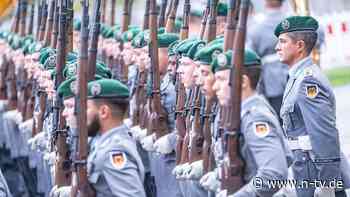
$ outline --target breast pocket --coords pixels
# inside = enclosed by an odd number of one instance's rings
[[[283,120],[283,126],[284,130],[288,132],[293,131],[300,129],[303,125],[302,116],[301,117],[300,111],[295,104],[284,107],[286,108],[281,111],[281,116]]]

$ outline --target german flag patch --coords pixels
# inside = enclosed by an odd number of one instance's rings
[[[316,97],[318,95],[319,91],[318,87],[315,83],[315,85],[307,85],[306,88],[306,94],[308,98],[312,98],[312,99]]]
[[[263,137],[267,136],[268,135],[270,131],[270,127],[269,127],[268,123],[264,122],[255,122],[254,125],[254,131],[257,136],[262,138]]]
[[[117,151],[115,151],[110,153],[110,160],[112,164],[115,168],[119,170],[124,168],[125,165],[127,161],[127,159],[125,155],[125,153]]]

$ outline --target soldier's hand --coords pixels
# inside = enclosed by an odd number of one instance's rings
[[[135,140],[140,141],[147,136],[147,130],[145,129],[141,129],[139,125],[138,125],[136,126],[135,126],[130,129],[133,137]]]
[[[314,197],[335,197],[335,190],[334,188],[324,187],[317,187],[314,193]]]
[[[152,152],[150,151],[154,151],[154,146],[155,134],[153,134],[148,136],[147,136],[142,139],[141,142],[142,147],[147,151]]]
[[[191,169],[191,170],[187,176],[188,179],[196,179],[196,180],[200,179],[203,175],[203,160],[198,160],[200,161],[196,161],[191,164],[190,163]]]
[[[178,165],[174,168],[172,173],[174,174],[177,179],[179,179],[183,178],[184,169],[186,169],[186,167],[190,164],[188,163],[184,163],[186,164],[182,164]]]
[[[169,141],[169,134],[163,136],[157,140],[156,141],[154,144],[155,151],[160,153],[163,154],[168,154],[172,152],[173,151],[173,147],[171,145]]]
[[[46,146],[46,136],[45,132],[41,132],[39,133],[32,138],[31,137],[28,141],[28,145],[30,145],[31,149],[34,150],[40,150],[38,149],[45,148]]]
[[[200,180],[200,185],[207,190],[213,191],[215,192],[220,188],[220,184],[221,184],[219,180],[218,179],[218,175],[216,171],[211,171],[204,175]]]
[[[50,197],[69,197],[71,192],[71,186],[67,186],[59,187],[56,185],[55,185],[50,192]]]

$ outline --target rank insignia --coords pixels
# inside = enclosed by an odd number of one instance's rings
[[[117,151],[113,152],[111,152],[110,155],[110,160],[112,164],[115,168],[119,170],[123,168],[124,168],[125,165],[127,160],[125,154],[125,153]]]
[[[305,77],[310,76],[314,75],[313,74],[313,73],[312,69],[308,68],[304,70],[304,75]]]
[[[318,94],[319,90],[318,91],[318,86],[316,85],[307,85],[306,89],[306,93],[307,97],[311,98],[315,98]]]
[[[263,137],[267,136],[269,134],[270,130],[269,125],[265,122],[255,122],[254,125],[254,131],[257,136],[262,138]]]

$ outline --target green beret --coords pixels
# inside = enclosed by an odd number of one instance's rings
[[[176,55],[176,51],[175,51],[177,44],[181,41],[178,40],[174,42],[170,45],[169,44],[168,52],[168,56],[171,56]]]
[[[227,4],[225,3],[219,2],[217,6],[217,16],[227,16],[228,8]]]
[[[212,70],[214,73],[221,70],[231,69],[232,54],[232,50],[228,50],[227,52],[219,54],[214,60],[211,65],[212,66]],[[247,67],[259,65],[261,64],[261,60],[259,56],[253,51],[249,49],[246,49],[244,53],[244,67]]]
[[[39,61],[40,64],[44,64],[49,57],[55,54],[56,54],[56,49],[53,49],[49,47],[45,47],[47,48],[44,48],[40,50]]]
[[[11,41],[10,45],[13,50],[15,50],[21,47],[22,45],[22,38],[17,35],[14,35],[12,40]]]
[[[122,38],[123,42],[128,42],[133,40],[134,38],[141,30],[140,28],[136,27],[137,28],[132,28],[122,34]]]
[[[196,38],[189,38],[181,41],[176,45],[175,52],[180,55],[185,55],[193,45],[195,42],[196,41],[200,40]]]
[[[77,19],[75,19],[73,23],[73,29],[76,31],[80,31],[81,27],[81,21]]]
[[[197,40],[193,42],[192,45],[184,56],[191,58],[189,59],[194,59],[195,55],[198,51],[204,47],[205,47],[205,41],[201,40]]]
[[[199,17],[197,18],[202,18],[203,14],[204,13],[200,10],[195,9],[191,9],[190,14],[190,16]]]
[[[52,69],[56,67],[56,60],[57,54],[53,54],[49,56],[48,57],[45,61],[43,65],[45,70],[46,68],[47,70]],[[73,52],[69,52],[66,56],[66,65],[67,63],[68,62],[77,61],[77,53]]]
[[[224,36],[219,36],[207,44],[209,46],[214,45],[219,43],[223,44],[224,42]]]
[[[199,64],[210,65],[217,55],[223,52],[223,45],[220,43],[218,43],[213,45],[205,47],[198,51],[195,55],[195,61],[199,61],[201,63]]]
[[[182,26],[183,20],[179,18],[176,18],[174,26],[174,31],[178,33],[180,32]]]
[[[145,32],[143,31],[140,32],[135,36],[131,42],[132,47],[137,48],[142,48],[147,45],[147,42],[145,40],[145,35],[144,37]]]
[[[73,77],[68,79],[62,82],[59,86],[57,90],[59,97],[60,95],[63,99],[67,99],[75,96],[75,94],[77,91],[77,76],[75,76]],[[98,80],[98,79],[102,79],[102,77],[98,75],[95,75],[95,79]]]
[[[301,31],[309,31],[316,32],[319,26],[317,20],[310,16],[292,16],[285,19],[276,26],[274,33],[277,38],[280,34],[288,32]]]
[[[64,78],[68,79],[73,77],[77,75],[78,67],[78,61],[73,61],[64,68],[63,73]],[[112,74],[110,70],[103,62],[99,61],[97,61],[96,64],[96,75],[98,75],[102,77],[103,78],[111,78],[112,76]]]
[[[88,97],[89,99],[102,98],[120,98],[124,99],[129,98],[129,92],[128,87],[119,81],[118,80],[110,79],[102,79],[98,80],[92,81],[88,83]]]
[[[168,46],[179,39],[179,35],[175,33],[161,33],[163,34],[158,34],[158,44],[159,48],[165,48],[170,47]]]

